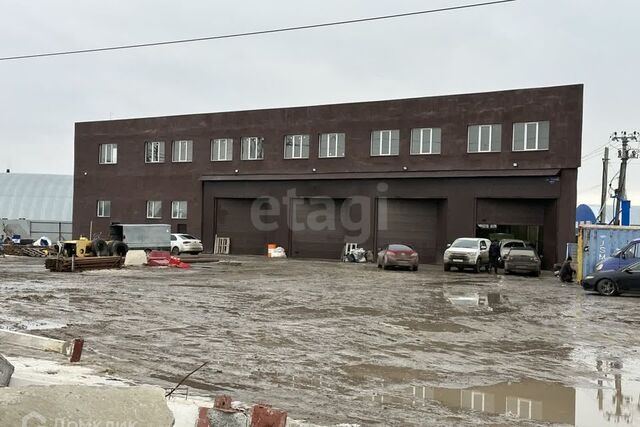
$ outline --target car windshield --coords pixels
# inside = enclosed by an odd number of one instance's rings
[[[452,245],[452,247],[457,248],[464,248],[475,249],[478,247],[478,243],[476,240],[470,239],[457,239]]]
[[[183,239],[192,240],[197,240],[197,238],[193,236],[186,234],[182,234],[179,236]]]
[[[393,245],[389,245],[389,250],[396,251],[411,251],[413,250],[409,247],[405,245],[395,244],[391,244]]]
[[[524,242],[515,241],[511,241],[503,244],[503,247],[506,248],[524,248],[526,247],[524,243]]]

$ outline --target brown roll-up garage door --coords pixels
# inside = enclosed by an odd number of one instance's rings
[[[438,231],[438,201],[419,199],[387,199],[378,201],[377,218],[377,246],[381,248],[390,243],[408,244],[420,254],[420,262],[427,263],[435,262]]]
[[[340,215],[344,200],[327,198],[298,198],[290,205],[290,214],[293,221],[291,225],[292,247],[292,255],[296,257],[334,259],[340,259],[345,242],[345,232]]]
[[[476,216],[478,224],[526,225],[544,225],[545,206],[549,203],[545,200],[525,199],[478,199],[476,207]]]
[[[230,252],[233,254],[266,254],[266,247],[268,243],[276,242],[275,231],[269,231],[261,230],[252,222],[251,211],[255,199],[244,199],[220,198],[216,200],[216,234],[220,237],[230,237]]]

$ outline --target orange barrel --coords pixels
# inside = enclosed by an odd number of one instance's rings
[[[278,245],[271,243],[267,245],[267,255],[268,257],[272,257],[273,253]]]

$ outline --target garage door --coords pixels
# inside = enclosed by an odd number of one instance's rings
[[[421,262],[436,262],[436,246],[438,231],[438,201],[419,199],[387,199],[378,201],[377,236],[377,246],[382,247],[388,244],[394,243],[407,244],[419,252]]]
[[[251,210],[254,203],[255,199],[226,199],[222,198],[217,200],[216,205],[216,234],[220,237],[228,237],[231,239],[230,252],[233,254],[266,254],[266,244],[277,241],[273,231],[267,231],[258,229],[251,219]]]
[[[340,212],[344,202],[342,199],[320,198],[298,198],[291,205],[291,218],[295,220],[291,225],[292,247],[292,255],[296,257],[334,259],[339,259],[345,243],[345,231],[340,218]]]

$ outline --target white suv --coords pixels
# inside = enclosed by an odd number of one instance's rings
[[[196,255],[203,251],[203,246],[201,241],[193,236],[188,234],[171,234],[171,255],[178,255],[183,252],[190,253]]]
[[[452,266],[461,271],[465,268],[471,268],[477,273],[484,267],[488,272],[490,267],[489,254],[489,247],[491,243],[489,239],[475,238],[460,238],[455,240],[452,244],[448,246],[444,253],[443,260],[445,271],[450,271]]]

